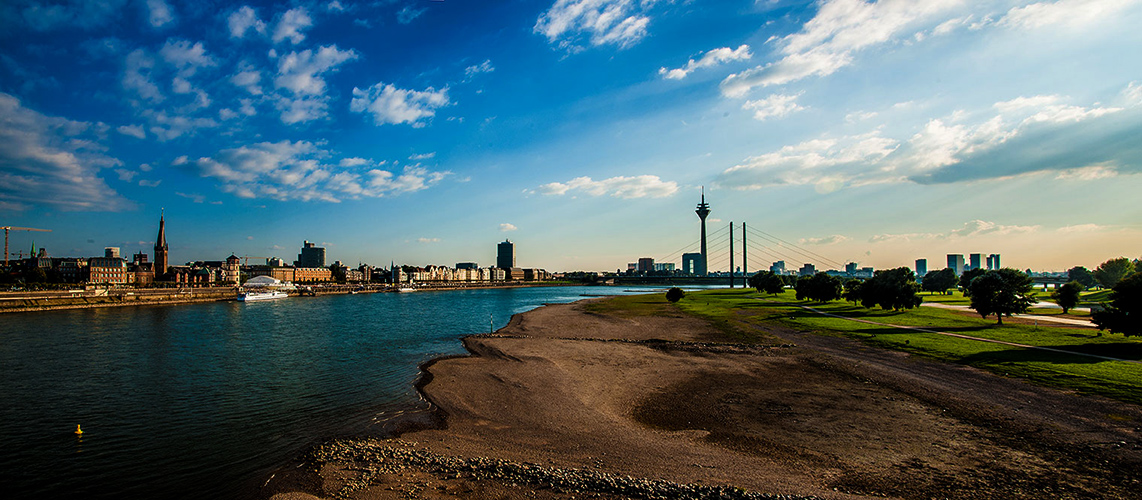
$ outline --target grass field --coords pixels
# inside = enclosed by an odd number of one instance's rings
[[[793,329],[826,335],[843,335],[877,346],[973,366],[1007,376],[1021,377],[1040,383],[1142,404],[1142,364],[1122,361],[1109,361],[1081,355],[1088,354],[1135,361],[1142,360],[1142,340],[1115,334],[1102,334],[1093,329],[1008,324],[996,326],[994,316],[987,319],[957,311],[925,307],[899,312],[870,309],[840,301],[824,304],[795,301],[792,290],[776,296],[763,295],[751,290],[723,290],[690,293],[677,304],[678,310],[708,319],[720,328],[746,341],[762,341],[760,334],[751,325],[773,322]],[[914,326],[943,332],[1067,351],[1052,352],[856,322],[841,318],[827,317],[802,309],[803,304],[836,315],[894,325]],[[615,307],[635,306],[644,313],[657,314],[673,309],[659,293],[640,300],[624,297]]]

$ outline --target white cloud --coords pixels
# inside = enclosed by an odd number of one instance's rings
[[[406,167],[400,174],[378,169],[358,170],[353,168],[369,164],[356,157],[343,159],[335,167],[321,162],[331,153],[307,141],[282,141],[277,143],[264,142],[221,151],[212,157],[204,157],[186,164],[201,176],[218,180],[222,191],[246,198],[270,198],[284,201],[289,200],[338,202],[345,198],[379,197],[428,189],[448,176],[450,172],[433,172],[421,167]]]
[[[347,9],[337,0],[333,0],[326,5],[326,9],[331,12],[343,12]]]
[[[161,184],[162,180],[155,180],[153,181],[142,179],[138,183],[139,186],[144,187],[156,187]]]
[[[1086,232],[1093,232],[1107,229],[1107,227],[1091,223],[1086,224],[1072,225],[1058,228],[1057,231],[1063,233]]]
[[[501,232],[505,232],[516,231],[518,228],[514,225],[510,223],[502,223],[499,225],[499,229]]]
[[[799,244],[804,245],[828,245],[840,243],[851,239],[842,235],[833,235],[831,236],[823,237],[803,238],[799,240]]]
[[[286,12],[278,22],[273,34],[272,39],[275,43],[279,43],[285,39],[289,39],[291,43],[295,45],[301,42],[305,39],[305,35],[303,31],[313,26],[312,20],[304,7],[296,7]]]
[[[325,72],[335,71],[338,66],[344,63],[358,58],[358,54],[352,49],[342,51],[338,49],[336,45],[321,46],[316,53],[309,49],[299,52],[291,52],[280,59],[278,66],[278,75],[274,82],[277,87],[287,89],[298,95],[323,95],[325,91],[325,81],[319,76]]]
[[[263,91],[260,85],[262,74],[258,69],[244,65],[241,71],[235,74],[230,78],[230,82],[235,86],[243,88],[252,95],[261,95]]]
[[[1054,2],[1040,2],[1010,9],[1003,18],[996,23],[1003,26],[1023,28],[1038,28],[1051,25],[1060,25],[1073,28],[1091,25],[1097,22],[1113,16],[1130,7],[1139,5],[1136,0],[1061,0]]]
[[[135,176],[139,173],[137,172],[126,169],[119,168],[114,170],[118,176],[119,179],[126,182],[132,182]]]
[[[157,103],[163,101],[164,97],[158,87],[150,78],[155,64],[153,59],[142,49],[136,49],[126,56],[125,63],[125,70],[122,82],[124,88],[135,91],[140,97],[152,103]]]
[[[144,139],[146,135],[144,130],[142,126],[138,125],[124,125],[118,127],[117,130],[121,134],[130,136],[135,137],[139,139]]]
[[[248,6],[244,6],[229,15],[228,19],[228,23],[230,34],[232,38],[243,38],[248,30],[253,29],[255,32],[264,34],[266,31],[266,24],[258,18],[255,10]]]
[[[593,196],[608,195],[621,198],[664,197],[674,194],[678,189],[678,185],[673,181],[663,181],[657,176],[652,175],[630,176],[619,176],[596,181],[588,177],[579,177],[564,183],[556,182],[545,184],[539,187],[540,192],[546,195],[564,195],[572,191],[580,191]]]
[[[168,39],[160,50],[160,54],[164,60],[178,69],[179,76],[186,78],[195,74],[198,69],[213,66],[217,63],[207,54],[202,42],[192,43],[186,40]]]
[[[430,153],[414,154],[409,157],[409,160],[418,161],[435,158],[436,152],[428,152]]]
[[[38,206],[48,206],[63,210],[92,211],[119,211],[133,208],[133,204],[111,189],[100,175],[101,169],[120,167],[122,162],[105,154],[105,147],[94,141],[99,134],[99,127],[92,124],[45,115],[26,107],[15,97],[0,91],[0,203],[8,210],[23,210]]]
[[[147,0],[146,4],[149,13],[148,20],[152,27],[159,28],[174,21],[174,14],[170,6],[163,0]]]
[[[662,66],[659,70],[659,74],[668,79],[683,79],[696,69],[712,67],[723,63],[750,59],[754,55],[749,52],[749,45],[743,44],[735,49],[725,47],[709,50],[699,60],[691,59],[682,68],[668,69]]]
[[[409,24],[428,10],[425,8],[417,9],[410,5],[407,5],[397,13],[397,19],[400,24]]]
[[[800,97],[801,93],[795,95],[773,94],[763,99],[747,101],[743,104],[742,109],[754,111],[754,118],[758,120],[763,121],[771,117],[783,117],[791,113],[805,109],[795,102]]]
[[[304,97],[293,99],[285,97],[279,97],[275,102],[276,107],[280,113],[280,119],[284,124],[289,125],[311,121],[323,118],[327,115],[327,99],[320,97]]]
[[[848,136],[838,139],[816,139],[785,147],[777,151],[748,158],[741,164],[726,169],[717,179],[716,185],[738,189],[757,189],[779,185],[817,185],[820,191],[832,191],[845,182],[862,179],[862,174],[870,163],[874,163],[883,159],[894,151],[898,145],[897,141],[880,136],[878,132],[855,136]]]
[[[449,88],[446,87],[438,91],[431,87],[421,91],[402,89],[382,82],[365,89],[353,88],[353,98],[350,104],[350,111],[361,113],[366,112],[372,115],[376,125],[408,123],[415,127],[425,126],[425,120],[433,117],[437,109],[450,103],[447,94]]]
[[[962,227],[950,231],[935,233],[882,234],[874,235],[868,241],[874,243],[921,240],[941,240],[967,238],[973,238],[985,236],[1004,236],[1014,234],[1025,234],[1039,232],[1040,226],[1001,225],[994,222],[977,219],[964,223]]]
[[[533,29],[534,32],[544,35],[550,43],[555,43],[561,48],[574,50],[582,37],[587,37],[591,45],[596,46],[611,44],[621,48],[630,47],[646,36],[649,18],[641,12],[653,5],[653,1],[636,2],[632,0],[558,0],[539,17]]]
[[[188,134],[193,134],[199,129],[215,127],[219,124],[212,119],[206,118],[198,118],[181,115],[170,115],[163,111],[147,114],[152,121],[148,131],[161,141],[169,141]]]
[[[420,243],[425,243],[423,244],[432,243],[436,243],[441,241],[441,239],[439,238],[431,238],[421,237],[416,240]]]
[[[470,66],[465,69],[465,75],[468,80],[479,74],[494,72],[495,68],[491,64],[490,60],[486,60],[477,65]]]
[[[827,76],[852,63],[855,53],[863,49],[888,42],[905,31],[961,4],[961,0],[887,0],[871,3],[860,0],[822,0],[815,16],[803,25],[801,31],[779,39],[781,60],[728,76],[722,81],[721,88],[724,95],[732,97],[742,97],[753,88],[784,84],[812,76]]]

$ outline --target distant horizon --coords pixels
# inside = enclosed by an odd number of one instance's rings
[[[183,5],[164,0],[55,3],[14,0],[0,5],[0,225],[51,229],[50,233],[11,232],[9,249],[26,250],[33,239],[55,256],[96,256],[107,246],[151,254],[160,212],[166,214],[170,261],[218,260],[232,254],[294,259],[303,240],[313,241],[342,263],[494,263],[496,242],[512,238],[523,266],[566,271],[615,271],[643,256],[680,263],[678,253],[699,239],[695,207],[705,187],[710,235],[742,222],[831,261],[878,268],[911,267],[919,257],[942,269],[947,254],[998,253],[1009,268],[1056,271],[1142,255],[1142,84],[1141,3],[1118,0],[815,0],[717,0],[696,3],[581,0],[458,2],[252,1],[219,6]],[[768,264],[784,251],[775,245],[748,260]]]

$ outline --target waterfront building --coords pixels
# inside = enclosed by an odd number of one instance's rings
[[[506,239],[505,241],[498,244],[497,247],[497,254],[496,267],[503,269],[513,269],[516,265],[516,257],[514,245],[511,241]]]
[[[62,281],[69,283],[79,283],[87,280],[88,266],[87,259],[79,258],[64,258],[59,260],[55,267]]]
[[[983,258],[982,254],[978,253],[969,254],[969,258],[967,270],[981,269],[983,265]]]
[[[990,254],[987,258],[987,270],[997,270],[1001,269],[1000,258],[1000,254]]]
[[[705,202],[704,197],[704,188],[700,202],[695,211],[700,219],[701,228],[700,231],[700,260],[696,263],[694,275],[702,276],[706,276],[708,272],[707,234],[706,233],[706,219],[711,212],[710,205]]]
[[[284,260],[278,257],[272,257],[266,259],[266,265],[273,267],[284,267],[285,265]]]
[[[687,274],[696,275],[698,274],[699,264],[701,257],[701,253],[684,253],[682,256],[682,272]]]
[[[961,276],[965,268],[965,262],[963,254],[947,254],[947,268],[951,269],[955,272],[956,276]]]
[[[331,270],[325,267],[296,267],[294,270],[294,282],[332,282],[333,278]],[[324,248],[321,252],[324,253]]]
[[[927,263],[926,259],[917,259],[915,262],[915,270],[917,277],[921,278],[927,274]]]
[[[474,262],[464,262],[460,263],[457,263],[455,267],[459,270],[460,269],[477,269],[480,267]]]
[[[781,260],[782,261],[777,261],[772,263],[770,267],[770,271],[775,274],[782,275],[786,274],[786,265],[785,261]]]
[[[131,276],[131,282],[138,286],[150,286],[155,280],[154,268],[152,263],[144,262],[134,262],[129,267],[128,271]],[[141,254],[145,256],[147,254]]]
[[[313,243],[306,240],[304,243],[295,265],[298,268],[326,268],[326,250],[322,247],[318,247]]]
[[[524,270],[518,267],[513,267],[509,269],[505,269],[506,279],[508,281],[524,281],[525,277]]]
[[[240,258],[233,254],[227,258],[224,264],[220,266],[222,271],[221,276],[221,283],[225,285],[238,285],[240,282]]]
[[[646,273],[650,272],[654,270],[654,259],[647,257],[637,259],[637,266],[636,271],[642,273]]]
[[[816,270],[814,265],[810,263],[807,263],[802,266],[798,272],[799,276],[812,276],[816,274]]]
[[[128,270],[126,261],[118,256],[118,248],[112,247],[105,248],[105,257],[94,257],[88,260],[88,269],[89,275],[87,281],[91,283],[104,284],[127,284],[133,281],[133,275]]]
[[[675,263],[671,262],[669,263],[654,263],[654,271],[665,272],[675,272]]]
[[[168,249],[168,245],[165,236],[165,216],[161,213],[158,233],[154,247],[154,273],[156,277],[161,277],[166,275],[169,264]]]
[[[105,247],[105,251],[104,258],[120,258],[120,247]]]

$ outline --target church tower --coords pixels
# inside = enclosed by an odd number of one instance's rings
[[[165,236],[165,224],[164,215],[161,213],[159,229],[154,248],[154,268],[155,278],[159,279],[166,274],[168,265],[168,247]]]

